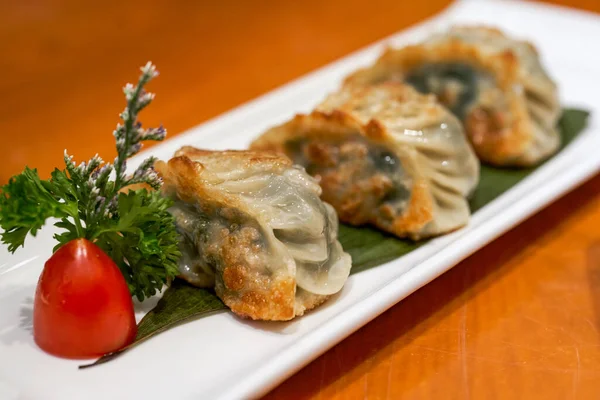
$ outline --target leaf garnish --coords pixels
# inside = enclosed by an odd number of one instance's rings
[[[225,307],[214,293],[201,289],[193,288],[176,280],[156,306],[138,325],[138,336],[133,344],[117,352],[104,356],[94,363],[83,367],[98,365],[112,360],[130,348],[175,325],[225,309]],[[416,249],[428,241],[415,242],[399,239],[370,228],[340,225],[339,239],[345,251],[351,254],[353,262],[352,273],[357,273],[383,264],[398,258]],[[475,212],[515,185],[532,172],[536,168],[522,169],[505,169],[482,166],[479,184],[471,200],[471,210]],[[559,123],[562,138],[561,151],[584,129],[589,113],[583,110],[565,109]],[[187,296],[191,296],[189,302],[183,302]]]
[[[48,181],[41,181],[36,170],[26,167],[22,174],[10,178],[9,182],[3,187],[0,196],[0,225],[4,231],[2,235],[2,242],[8,245],[8,250],[13,253],[19,247],[24,245],[25,238],[29,234],[35,235],[48,218],[67,218],[78,211],[68,203],[55,201],[55,185]]]

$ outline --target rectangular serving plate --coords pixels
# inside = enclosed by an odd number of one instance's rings
[[[559,85],[563,105],[588,109],[592,115],[586,130],[563,151],[520,183],[474,214],[468,226],[457,232],[435,239],[402,258],[351,276],[343,290],[320,308],[299,319],[285,323],[264,323],[241,320],[230,313],[218,314],[179,326],[156,337],[111,363],[83,371],[77,369],[79,362],[59,359],[46,355],[34,345],[31,332],[32,300],[38,276],[53,247],[52,227],[45,228],[38,237],[29,239],[27,249],[10,256],[3,246],[0,251],[0,399],[184,399],[193,398],[230,399],[253,398],[263,394],[337,343],[393,305],[446,271],[489,242],[596,173],[600,167],[600,138],[597,117],[600,113],[597,73],[600,69],[600,53],[594,51],[596,38],[600,37],[600,17],[568,9],[513,1],[463,1],[456,3],[437,16],[402,33],[394,35],[180,135],[142,154],[130,163],[131,169],[150,153],[167,160],[182,144],[214,149],[243,148],[266,128],[284,121],[297,112],[307,112],[328,93],[336,89],[345,75],[375,60],[385,45],[402,45],[419,40],[430,33],[460,22],[494,24],[513,35],[529,39],[539,48],[544,63]],[[138,319],[152,307],[155,300],[139,305]]]

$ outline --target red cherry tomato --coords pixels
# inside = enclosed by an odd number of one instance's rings
[[[132,299],[126,283],[117,265],[96,245],[85,239],[77,239],[69,242],[56,251],[46,263],[39,280],[35,296],[33,326],[34,340],[41,349],[53,355],[68,358],[93,358],[117,350],[133,341],[137,331]]]

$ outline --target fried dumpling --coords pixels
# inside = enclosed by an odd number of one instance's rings
[[[420,44],[397,49],[388,49],[373,66],[357,71],[345,80],[346,85],[367,85],[391,80],[407,82],[422,93],[432,93],[460,119],[479,158],[488,163],[501,166],[532,166],[553,154],[559,147],[560,139],[556,126],[561,111],[556,86],[542,67],[537,50],[530,43],[509,38],[497,29],[482,27],[460,26],[432,36]]]
[[[341,290],[347,279],[351,266],[351,259],[337,240],[338,220],[334,209],[319,198],[321,190],[317,183],[301,168],[294,166],[287,157],[248,151],[205,151],[185,146],[167,163],[157,161],[156,168],[164,180],[163,191],[176,201],[171,210],[182,238],[180,268],[180,276],[192,284],[202,287],[214,287],[217,294],[232,311],[241,316],[261,320],[289,320],[322,303],[331,295]]]
[[[284,153],[318,180],[323,190],[322,198],[336,209],[341,221],[355,225],[369,224],[400,237],[422,238],[442,234],[459,228],[467,223],[470,215],[467,197],[474,189],[479,180],[479,163],[463,132],[460,122],[430,95],[422,95],[407,85],[392,82],[379,85],[359,87],[346,87],[328,97],[309,115],[298,115],[290,121],[267,131],[251,145],[252,149]]]

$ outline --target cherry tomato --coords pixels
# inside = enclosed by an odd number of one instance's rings
[[[38,283],[35,296],[33,326],[34,340],[41,349],[53,355],[68,358],[93,358],[117,350],[133,341],[137,331],[132,299],[125,280],[116,264],[96,245],[85,239],[75,239],[62,246],[46,262]]]

